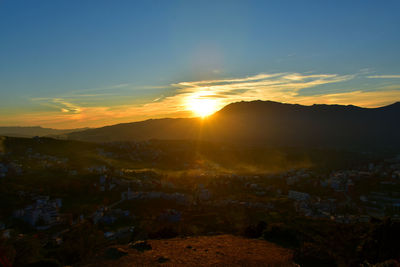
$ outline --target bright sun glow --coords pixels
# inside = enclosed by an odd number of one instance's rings
[[[218,103],[217,99],[209,98],[201,94],[196,94],[198,95],[194,96],[187,101],[187,108],[197,115],[197,116],[204,117],[208,116],[214,113],[218,108]]]

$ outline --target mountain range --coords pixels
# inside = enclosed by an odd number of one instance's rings
[[[152,119],[138,122],[120,124],[81,131],[76,131],[64,134],[67,139],[97,142],[122,141],[140,141],[152,139],[175,140],[198,140],[239,144],[281,146],[330,147],[343,147],[400,148],[400,102],[377,108],[365,108],[349,105],[317,105],[307,106],[296,104],[287,104],[269,101],[261,101],[231,103],[207,118]]]
[[[0,127],[0,135],[6,136],[19,137],[24,137],[45,136],[49,136],[58,137],[64,134],[70,133],[76,131],[82,131],[87,129],[89,128],[69,129],[60,129],[44,128],[39,126],[23,127],[18,126],[14,127]]]
[[[363,108],[351,105],[325,105],[317,104],[309,106],[257,100],[249,102],[240,102],[229,104],[217,112],[205,118],[175,118],[153,119],[130,123],[125,123],[97,128],[69,129],[65,130],[37,127],[0,127],[0,135],[23,137],[44,136],[64,139],[94,142],[139,141],[154,139],[165,140],[196,140],[237,144],[272,146],[288,146],[342,148],[400,148],[400,102],[377,108]]]

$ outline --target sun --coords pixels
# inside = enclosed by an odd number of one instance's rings
[[[193,97],[187,101],[187,108],[191,111],[196,115],[203,118],[208,116],[214,113],[218,108],[218,102],[216,99],[208,98],[205,96],[198,95],[198,96]]]

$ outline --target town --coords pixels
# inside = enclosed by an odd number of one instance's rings
[[[161,167],[171,163],[170,153],[149,141],[140,143],[90,144],[41,138],[25,139],[3,138],[0,168],[1,202],[0,228],[2,241],[10,244],[23,240],[35,240],[39,247],[54,251],[65,251],[75,230],[85,227],[96,229],[96,236],[103,244],[126,243],[149,238],[166,238],[182,235],[206,235],[222,233],[246,233],[246,229],[262,221],[274,223],[290,217],[344,225],[367,225],[372,220],[382,220],[389,217],[394,221],[400,220],[400,155],[370,160],[363,160],[351,168],[320,170],[314,166],[295,168],[271,172],[237,172],[226,170],[216,163],[203,163],[191,156],[181,157],[175,155],[170,170]],[[175,142],[173,149],[186,156],[184,145]],[[54,154],[49,145],[63,146],[66,150],[58,149]],[[72,265],[71,259],[57,255],[58,259]],[[73,260],[83,260],[79,257]]]

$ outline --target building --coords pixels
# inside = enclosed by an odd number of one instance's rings
[[[307,193],[300,192],[296,191],[290,190],[288,196],[291,200],[292,199],[299,201],[305,201],[310,199],[310,195]]]

